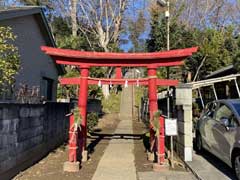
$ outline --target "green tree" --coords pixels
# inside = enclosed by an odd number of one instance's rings
[[[232,60],[235,55],[237,47],[237,45],[236,41],[233,37],[233,29],[232,27],[228,27],[223,31],[222,32],[214,29],[207,29],[202,31],[198,31],[197,36],[198,46],[200,47],[199,51],[195,56],[194,54],[193,58],[188,60],[186,64],[189,69],[193,72],[194,76],[193,81],[201,79],[205,76],[216,70],[226,66],[232,64]]]
[[[132,19],[129,20],[128,25],[129,34],[129,38],[131,41],[133,45],[133,49],[129,51],[137,52],[141,52],[145,51],[145,42],[143,38],[141,38],[142,33],[146,32],[145,31],[146,25],[146,19],[143,11],[139,11],[137,19],[135,21]]]
[[[232,63],[232,60],[236,53],[238,47],[237,42],[233,35],[235,27],[230,26],[222,28],[222,30],[220,31],[214,28],[203,29],[194,27],[189,28],[189,26],[184,25],[179,17],[181,14],[181,8],[179,11],[174,13],[176,15],[170,19],[170,49],[178,49],[191,47],[195,46],[199,46],[199,51],[190,58],[185,61],[185,65],[183,68],[192,73],[194,81],[203,79],[205,76],[218,69],[226,66]],[[151,29],[149,38],[147,41],[147,47],[149,51],[157,51],[166,50],[166,20],[163,15],[159,14],[159,8],[155,7],[151,10]],[[160,77],[166,77],[166,72],[164,68],[162,68],[158,73]],[[172,67],[169,74],[176,73]]]
[[[20,65],[18,49],[14,44],[14,39],[15,41],[16,37],[13,33],[10,27],[1,27],[0,25],[0,75],[1,73],[0,82],[0,86],[2,87],[6,87],[13,84],[15,80],[15,76],[17,73],[19,69]]]
[[[150,12],[151,16],[151,20],[150,25],[151,29],[150,32],[149,37],[146,42],[147,50],[150,52],[163,51],[167,50],[167,30],[166,19],[163,12],[159,13],[162,11],[161,7],[160,7],[153,5]],[[197,40],[196,39],[196,34],[194,30],[189,30],[185,28],[185,25],[181,24],[178,23],[178,14],[176,14],[176,16],[170,19],[170,49],[178,49],[191,47],[196,45]],[[181,68],[170,68],[170,78],[181,79],[182,75]],[[157,74],[159,78],[166,78],[166,68],[159,68],[158,73],[159,74]]]

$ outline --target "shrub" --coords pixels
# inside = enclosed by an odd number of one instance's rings
[[[116,113],[120,112],[120,103],[121,93],[116,94],[113,92],[111,92],[109,97],[107,99],[105,98],[102,100],[103,110],[105,113]]]
[[[89,113],[87,115],[87,126],[88,132],[93,132],[93,128],[98,124],[98,120],[99,120],[97,113],[93,112]]]

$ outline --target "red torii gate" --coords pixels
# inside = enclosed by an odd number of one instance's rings
[[[157,68],[160,67],[178,66],[183,64],[183,60],[191,55],[197,51],[197,47],[175,50],[167,51],[163,52],[143,53],[119,53],[97,52],[91,52],[71,50],[54,48],[45,46],[42,46],[40,49],[50,56],[59,64],[78,66],[80,69],[80,78],[64,78],[60,79],[60,84],[76,84],[80,85],[79,96],[78,104],[82,118],[82,128],[84,136],[83,139],[83,151],[86,151],[87,125],[86,113],[87,113],[86,107],[87,107],[88,88],[88,84],[98,84],[100,80],[102,84],[124,84],[127,80],[128,84],[132,84],[147,85],[149,89],[149,98],[150,120],[152,120],[155,112],[158,111],[157,100],[157,86],[176,86],[179,82],[175,80],[157,79]],[[109,67],[116,67],[116,79],[100,79],[88,77],[89,75],[89,68],[94,66]],[[139,79],[122,79],[121,74],[121,67],[147,67],[148,78]],[[152,129],[150,129],[151,135],[151,141],[153,140],[154,136]]]

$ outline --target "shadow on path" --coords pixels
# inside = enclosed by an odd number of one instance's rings
[[[117,139],[128,140],[132,139],[133,140],[140,140],[144,139],[145,135],[143,134],[123,134],[115,133],[111,134],[105,133],[98,134],[100,133],[91,133],[91,136],[87,138],[91,140],[91,143],[87,146],[89,147],[87,147],[90,154],[92,154],[93,153],[95,148],[102,140],[106,140],[109,141],[113,139]],[[108,141],[107,143],[109,143]]]

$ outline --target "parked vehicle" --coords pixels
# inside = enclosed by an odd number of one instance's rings
[[[240,180],[240,99],[229,99],[225,100],[219,100],[208,103],[197,123],[196,136],[196,149],[199,153],[203,148],[213,154],[234,169],[236,175]]]

